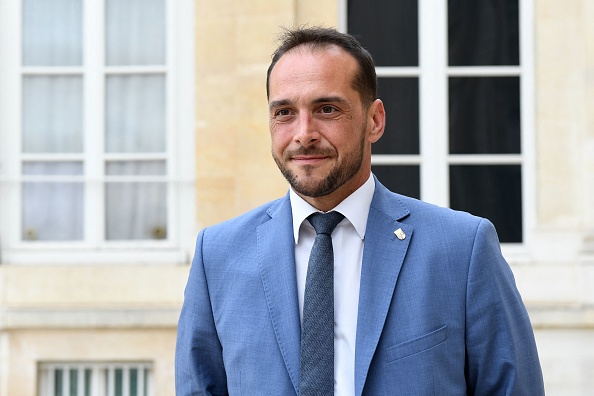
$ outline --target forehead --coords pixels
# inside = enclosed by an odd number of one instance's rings
[[[321,47],[312,47],[305,45],[301,45],[290,50],[280,58],[272,70],[270,76],[270,94],[271,98],[277,94],[293,89],[317,89],[324,90],[333,89],[354,91],[352,84],[355,75],[358,69],[358,64],[354,57],[340,47],[333,45]]]

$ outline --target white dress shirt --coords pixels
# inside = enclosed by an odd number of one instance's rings
[[[359,188],[332,210],[339,212],[345,216],[335,229],[332,235],[334,258],[334,341],[335,363],[334,371],[335,395],[350,396],[355,394],[354,372],[355,364],[355,347],[360,283],[364,241],[369,210],[375,188],[375,184],[372,174],[369,179]],[[300,317],[303,318],[303,302],[309,256],[316,236],[313,226],[306,220],[308,216],[319,211],[301,198],[291,188],[290,197],[292,210],[295,247],[296,274]]]

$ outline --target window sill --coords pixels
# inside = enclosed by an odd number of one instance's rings
[[[0,311],[0,330],[14,329],[53,328],[168,328],[175,328],[179,315],[179,308],[141,309],[20,309],[7,309]]]
[[[5,249],[1,252],[0,264],[21,265],[33,264],[37,265],[42,264],[46,265],[113,264],[182,264],[189,263],[191,258],[189,252],[175,245],[167,243],[138,243],[128,242],[105,246],[98,246],[67,244],[35,244],[35,246],[24,244],[11,249]]]

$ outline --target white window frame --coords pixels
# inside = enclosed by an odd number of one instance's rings
[[[119,369],[123,370],[123,387],[122,392],[123,396],[130,396],[130,371],[134,369],[138,370],[138,396],[146,395],[149,396],[154,396],[153,367],[151,363],[143,362],[115,363],[53,362],[39,364],[38,396],[54,396],[55,382],[55,372],[61,369],[63,373],[62,382],[62,390],[64,395],[71,395],[70,382],[70,371],[73,370],[77,371],[77,396],[84,396],[84,387],[85,381],[84,374],[86,370],[91,370],[91,383],[90,396],[111,396],[115,395],[115,371]],[[145,378],[145,370],[147,373],[147,389],[144,388]]]
[[[194,182],[194,72],[194,2],[190,0],[166,0],[167,54],[167,66],[149,67],[118,67],[104,66],[104,0],[83,0],[83,31],[84,67],[45,68],[21,66],[22,5],[20,1],[0,2],[0,51],[2,58],[0,65],[0,220],[0,264],[17,264],[58,263],[62,264],[99,263],[186,263],[191,256],[196,228]],[[21,241],[21,184],[26,177],[21,175],[21,163],[28,155],[21,153],[21,81],[24,74],[48,74],[54,72],[83,75],[85,153],[71,155],[73,159],[81,159],[85,165],[85,176],[80,180],[85,182],[84,240],[63,242]],[[110,180],[100,165],[107,159],[134,159],[134,155],[106,154],[92,148],[103,147],[105,114],[104,104],[105,76],[115,73],[166,73],[167,85],[166,102],[167,154],[155,155],[155,159],[167,159],[167,177],[146,178],[147,181],[165,181],[168,186],[167,239],[150,241],[108,241],[104,239],[105,217],[102,193],[106,182]],[[36,160],[45,158],[35,155]],[[72,176],[63,179],[74,180]],[[48,155],[48,160],[56,158]]]
[[[520,44],[520,66],[493,66],[457,67],[448,66],[448,0],[418,0],[419,25],[419,67],[376,67],[377,77],[419,77],[419,111],[420,155],[372,155],[372,165],[420,165],[420,181],[421,199],[445,207],[449,206],[449,165],[454,164],[516,164],[522,166],[522,183],[523,243],[502,243],[503,253],[515,260],[524,260],[527,252],[526,247],[530,245],[536,222],[535,107],[534,78],[534,0],[519,0]],[[448,126],[448,79],[452,76],[520,76],[521,134],[521,154],[471,155],[449,155]],[[343,32],[347,32],[347,0],[339,0],[339,26]]]

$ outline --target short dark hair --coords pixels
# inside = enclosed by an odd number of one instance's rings
[[[315,27],[302,27],[297,29],[284,29],[279,38],[280,44],[273,54],[271,63],[267,71],[266,90],[268,99],[270,94],[269,89],[270,75],[274,67],[278,61],[284,54],[297,47],[302,45],[306,45],[312,49],[323,48],[333,45],[340,47],[355,58],[359,67],[352,83],[355,90],[359,93],[362,103],[366,106],[370,105],[377,97],[377,80],[374,61],[369,52],[352,36],[348,34],[340,32],[333,28]]]

